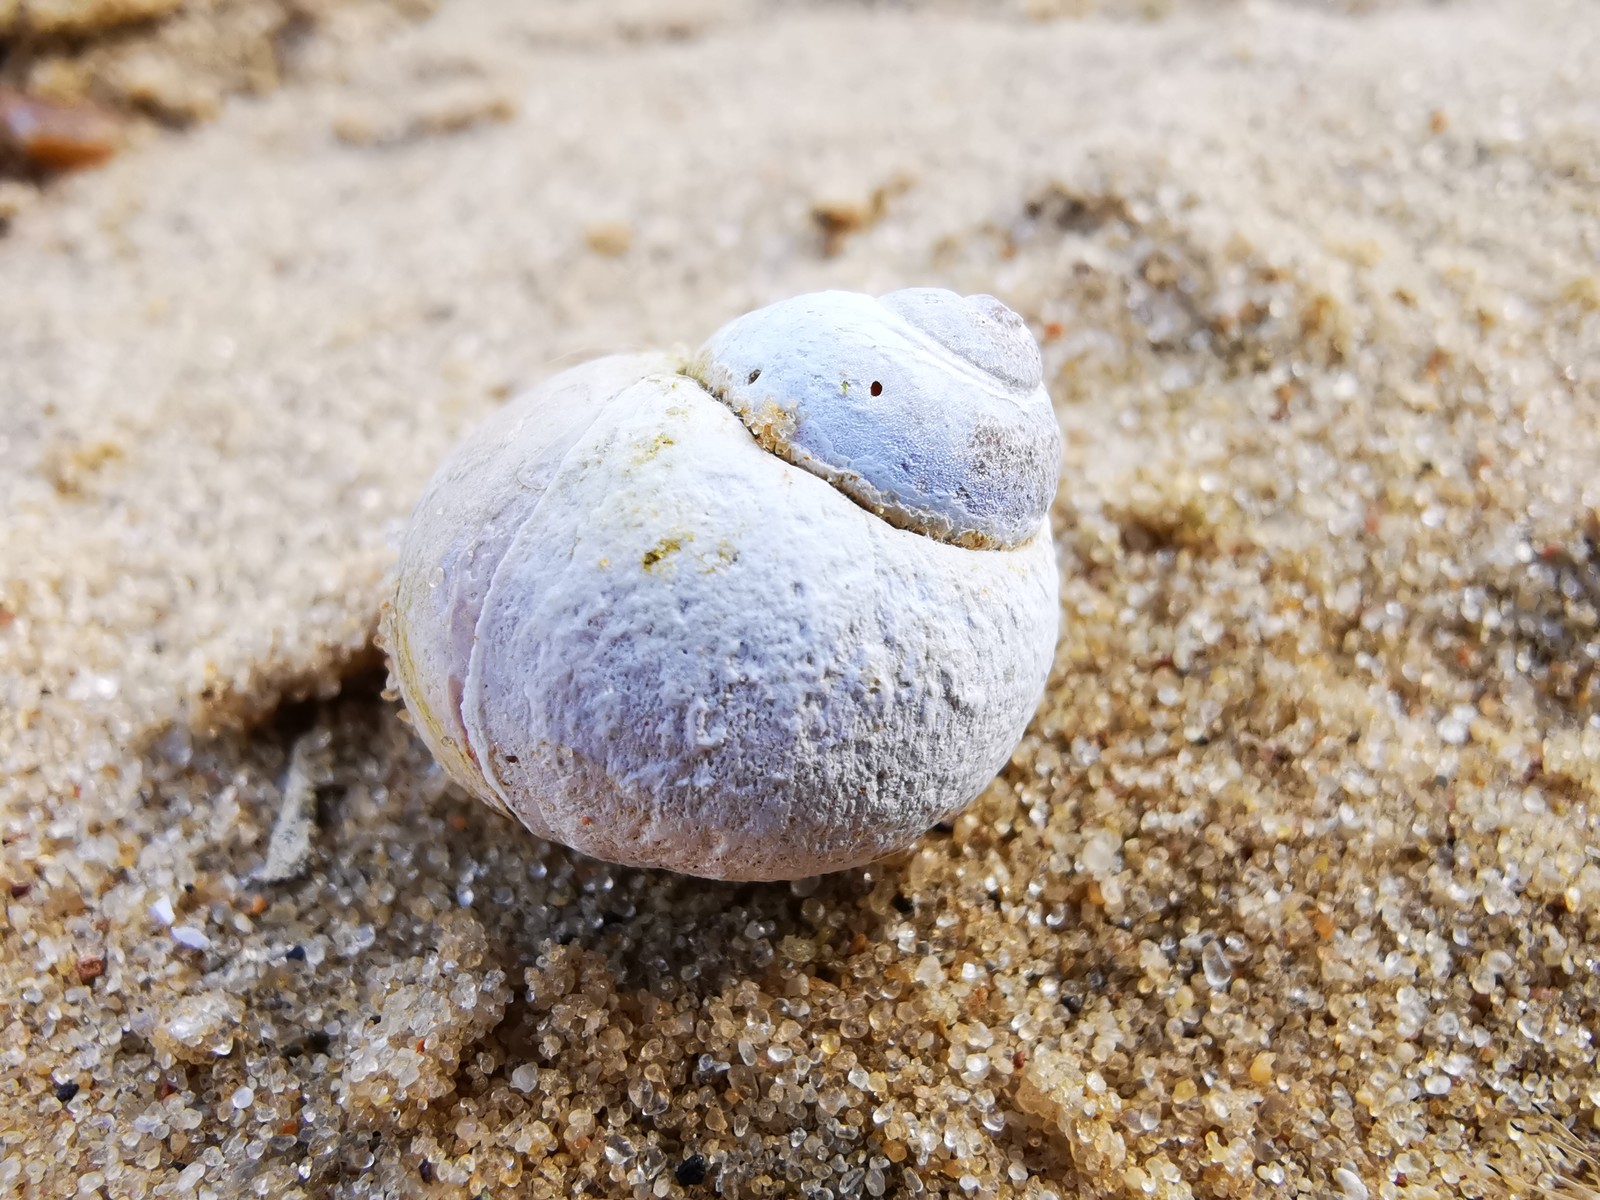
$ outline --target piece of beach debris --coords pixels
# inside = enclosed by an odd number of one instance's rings
[[[294,745],[282,789],[282,803],[271,834],[265,860],[254,876],[260,882],[273,883],[287,881],[303,873],[310,861],[315,823],[318,785],[327,782],[330,775],[328,756],[329,739],[326,730],[315,730],[298,739]]]
[[[631,247],[633,235],[630,226],[625,222],[618,220],[599,220],[588,225],[584,232],[585,242],[592,251],[607,257],[619,257]]]
[[[482,124],[512,120],[517,112],[517,101],[511,91],[494,82],[482,80],[461,80],[422,92],[398,104],[385,104],[373,101],[352,104],[337,115],[332,126],[339,139],[350,145],[388,147],[460,133]]]
[[[15,89],[0,87],[0,148],[20,157],[28,166],[45,171],[63,171],[96,165],[111,156],[119,145],[121,125],[110,113],[84,102],[62,103],[35,98]]]
[[[813,201],[810,208],[810,216],[822,239],[822,255],[832,257],[840,253],[848,236],[871,227],[885,216],[890,201],[910,189],[911,180],[904,176],[897,176],[864,196],[854,195],[823,196]]]

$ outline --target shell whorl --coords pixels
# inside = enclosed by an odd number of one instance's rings
[[[1027,541],[1044,520],[1056,487],[1061,437],[1043,382],[1038,348],[1020,317],[990,295],[963,297],[945,289],[921,288],[893,292],[879,298],[842,291],[812,293],[774,304],[731,321],[709,339],[691,369],[699,380],[735,412],[763,447],[833,485],[861,505],[901,527],[950,543],[984,549],[1014,548]]]

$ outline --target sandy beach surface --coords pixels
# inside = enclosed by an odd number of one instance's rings
[[[20,194],[0,245],[0,1190],[19,1197],[1019,1196],[1434,1198],[1594,1192],[1585,1157],[1600,1141],[1600,117],[1600,7],[1587,3],[1324,5],[525,4],[448,0],[359,35],[297,27],[294,72],[274,91],[203,77],[220,98],[188,129],[149,127],[107,165]],[[516,391],[596,353],[697,342],[739,311],[820,286],[880,291],[919,283],[998,294],[1037,332],[1068,448],[1056,510],[1064,626],[1048,697],[1009,767],[969,811],[890,862],[796,885],[725,885],[608,866],[544,843],[448,785],[401,718],[371,639],[398,530],[425,478],[461,432]]]

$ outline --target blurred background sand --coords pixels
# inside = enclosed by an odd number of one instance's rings
[[[1600,549],[1600,10],[1591,5],[580,3],[402,5],[0,0],[2,105],[95,103],[120,122],[119,151],[97,170],[47,178],[13,122],[0,213],[0,1011],[0,1192],[25,1196],[1057,1195],[1418,1197],[1594,1189],[1600,946]],[[697,342],[730,315],[807,288],[923,285],[998,294],[1037,332],[1069,448],[1057,508],[1065,628],[1049,696],[1011,766],[969,812],[896,860],[800,886],[715,885],[603,865],[544,844],[447,786],[399,718],[370,638],[397,529],[434,464],[471,421],[563,365],[609,350]]]

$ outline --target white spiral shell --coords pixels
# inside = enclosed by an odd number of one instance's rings
[[[962,297],[939,289],[908,289],[877,298],[837,291],[795,297],[734,320],[707,341],[699,372],[710,391],[728,404],[770,450],[824,478],[894,524],[971,547],[1017,547],[1037,530],[1056,488],[1060,438],[1043,382],[1039,351],[1021,318],[991,296]]]
[[[837,291],[794,298],[730,322],[686,364],[666,355],[614,356],[563,373],[494,414],[445,463],[420,499],[403,546],[384,634],[401,692],[427,744],[454,779],[543,835],[612,861],[731,879],[789,879],[860,864],[904,845],[972,799],[1005,763],[1038,702],[1052,660],[1058,621],[1057,576],[1047,516],[1061,448],[1034,344],[1020,320],[996,300],[919,288],[876,299]]]

